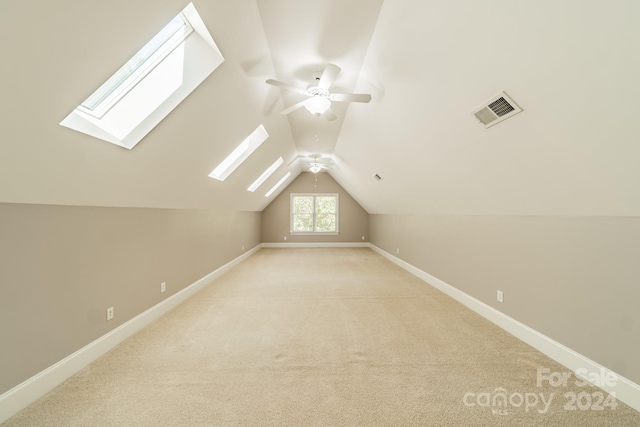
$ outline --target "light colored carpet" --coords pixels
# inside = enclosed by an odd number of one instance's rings
[[[640,414],[621,403],[613,410],[609,407],[568,410],[563,407],[570,402],[564,393],[586,393],[595,398],[600,390],[590,387],[536,385],[536,368],[549,368],[551,373],[569,371],[369,249],[313,249],[263,249],[177,308],[125,342],[7,422],[4,426],[159,426],[280,425],[308,426],[379,425],[461,426],[517,425],[640,426]],[[512,401],[505,406],[479,406],[500,387]],[[520,403],[520,395],[533,403],[533,394],[552,400],[547,412],[541,400],[535,407]],[[586,394],[580,403],[586,407]]]

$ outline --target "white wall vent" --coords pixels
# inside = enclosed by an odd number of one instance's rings
[[[487,128],[492,126],[522,111],[522,110],[505,92],[501,92],[477,108],[472,112],[475,116],[477,120]]]

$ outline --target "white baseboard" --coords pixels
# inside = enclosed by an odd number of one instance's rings
[[[185,288],[104,335],[82,348],[8,391],[0,395],[0,424],[56,387],[128,338],[183,302],[206,286],[212,281],[253,254],[260,249],[262,245],[258,245],[242,255],[203,277]]]
[[[370,243],[369,247],[391,261],[464,305],[536,349],[574,372],[601,373],[606,376],[616,378],[615,385],[610,386],[602,383],[596,385],[608,393],[615,393],[616,398],[636,410],[640,412],[640,385],[637,384],[544,335],[465,293],[443,281],[421,270]]]
[[[286,243],[262,243],[262,248],[349,248],[370,247],[370,244],[367,242],[296,242],[290,242]]]

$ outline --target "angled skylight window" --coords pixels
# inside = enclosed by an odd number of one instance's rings
[[[190,3],[111,77],[66,117],[60,124],[75,130],[129,149],[133,148],[142,139],[216,69],[224,60],[218,48],[192,3]]]
[[[291,176],[291,172],[288,172],[284,177],[265,194],[265,197],[269,197]]]
[[[181,12],[174,18],[122,67],[77,108],[82,111],[100,118],[129,91],[186,39],[188,35],[192,32],[192,28]]]
[[[269,168],[264,171],[262,175],[255,181],[251,185],[247,190],[253,193],[266,179],[275,172],[279,166],[283,164],[283,158],[279,157]]]
[[[260,125],[229,155],[209,174],[209,176],[218,180],[223,181],[259,147],[269,136],[263,125]]]

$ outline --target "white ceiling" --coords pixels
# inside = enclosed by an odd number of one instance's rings
[[[336,163],[330,174],[371,213],[533,215],[640,215],[640,122],[637,118],[640,93],[640,4],[637,0],[516,2],[508,0],[386,0],[193,0],[196,7],[227,61],[131,151],[64,128],[57,124],[186,5],[186,1],[6,0],[0,1],[0,94],[0,202],[250,210],[261,210],[271,201],[263,195],[286,171],[283,166],[255,193],[246,192],[248,185],[281,155],[295,177],[300,170],[297,155],[334,155]],[[328,61],[343,68],[332,90],[373,94],[371,104],[334,105],[339,119],[333,122],[315,118],[303,108],[285,117],[278,113],[301,98],[264,83],[271,77],[303,88]],[[271,136],[225,183],[208,178],[207,174],[262,122]],[[525,111],[487,130],[476,122],[470,111],[502,90],[506,91]],[[376,172],[384,178],[378,182],[372,177]]]

